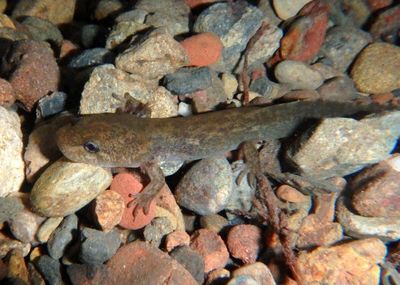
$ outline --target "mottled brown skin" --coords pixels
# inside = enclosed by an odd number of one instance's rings
[[[154,167],[159,161],[184,160],[194,160],[221,154],[227,151],[235,149],[244,141],[264,139],[277,139],[289,136],[306,119],[345,116],[352,115],[361,111],[374,112],[385,110],[385,107],[378,105],[361,105],[354,103],[350,103],[315,101],[301,101],[270,106],[251,106],[201,114],[188,117],[164,118],[159,119],[139,118],[129,114],[97,114],[82,116],[76,123],[61,128],[57,134],[57,144],[63,154],[69,159],[73,161],[93,164],[105,167],[137,167],[145,165],[148,172],[154,180],[163,180],[162,174]],[[156,194],[163,182],[156,181],[147,186],[139,200],[134,201],[142,205],[148,203]],[[98,145],[98,152],[88,152],[83,145],[88,142]]]

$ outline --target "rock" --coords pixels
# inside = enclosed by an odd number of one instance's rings
[[[188,104],[184,102],[180,102],[178,106],[178,114],[181,116],[185,117],[193,115],[193,111],[191,105]]]
[[[310,252],[301,252],[297,260],[298,265],[303,277],[303,282],[310,284],[316,284],[320,283],[331,284],[379,284],[380,270],[378,263],[382,262],[386,254],[386,247],[379,239],[365,239],[363,240],[355,241],[332,247],[320,247]]]
[[[255,263],[247,265],[242,266],[239,268],[233,271],[232,275],[233,277],[246,276],[252,277],[253,279],[257,281],[257,284],[264,285],[276,285],[276,283],[269,268],[263,263],[261,262],[255,262]]]
[[[86,205],[103,191],[110,185],[112,177],[109,171],[97,166],[80,163],[76,163],[70,162],[65,159],[60,159],[45,170],[33,186],[30,199],[33,209],[42,215],[50,217],[59,216],[66,216],[75,212]]]
[[[111,31],[108,35],[106,41],[106,49],[114,49],[118,47],[118,46],[122,44],[131,37],[135,37],[137,33],[142,32],[151,26],[141,23],[143,22],[130,21],[120,21],[113,27]],[[140,10],[134,10],[129,12],[142,11]]]
[[[32,39],[39,42],[42,41],[47,41],[52,45],[56,47],[60,46],[63,40],[63,36],[57,26],[49,21],[42,19],[38,17],[26,16],[21,22],[27,29]]]
[[[229,99],[233,99],[233,98],[237,91],[238,87],[238,82],[234,76],[230,73],[223,73],[221,77],[221,79],[225,93],[226,97]]]
[[[205,266],[204,271],[207,273],[218,268],[224,268],[229,258],[229,254],[227,249],[223,241],[220,236],[212,231],[204,229],[200,229],[192,234],[191,239],[190,247],[197,252],[203,257]]]
[[[143,190],[143,184],[139,181],[137,177],[129,173],[119,173],[114,177],[111,185],[109,190],[119,193],[123,197],[125,208],[123,212],[122,218],[119,224],[122,227],[128,229],[139,229],[143,227],[151,222],[155,215],[155,206],[156,204],[154,200],[150,204],[148,213],[146,214],[142,211],[137,211],[134,216],[134,207],[127,208],[128,203],[134,198],[129,195],[133,195],[139,193]]]
[[[140,42],[132,46],[117,56],[115,63],[117,68],[130,73],[150,79],[157,80],[169,73],[173,72],[179,68],[188,64],[188,58],[184,49],[165,29],[159,28],[150,33]]]
[[[208,159],[204,159],[196,163],[184,176],[180,181],[176,189],[175,194],[178,204],[201,215],[207,215],[217,213],[225,208],[232,192],[232,173],[229,164],[225,158],[218,158],[214,159],[210,158]]]
[[[176,230],[178,231],[174,231],[166,236],[165,241],[165,247],[168,252],[170,252],[176,248],[184,246],[189,246],[190,242],[190,237],[187,232],[180,230]]]
[[[49,284],[60,285],[64,284],[61,273],[61,265],[59,261],[50,257],[47,255],[43,255],[38,258],[38,259],[35,263],[35,264],[37,268],[40,272],[45,280]]]
[[[7,256],[10,252],[16,250],[21,252],[24,257],[28,255],[30,253],[31,249],[31,244],[29,243],[23,243],[17,240],[13,239],[10,238],[2,233],[0,233],[0,258],[3,258],[2,259]]]
[[[122,218],[125,207],[125,203],[123,197],[118,193],[114,191],[105,191],[98,196],[95,201],[94,210],[93,209],[95,219],[97,223],[103,231],[108,232],[112,230],[115,226],[119,224]]]
[[[222,284],[226,283],[229,279],[231,274],[229,273],[231,272],[226,269],[222,268],[223,269],[218,269],[214,270],[207,274],[207,279],[205,284],[210,285],[215,283],[217,284],[221,282]]]
[[[228,234],[226,243],[229,251],[233,257],[239,259],[245,264],[254,263],[257,259],[259,253],[261,249],[262,232],[261,229],[254,225],[245,225],[237,225],[231,228]]]
[[[194,92],[199,90],[203,90],[211,86],[211,80],[212,76],[210,70],[205,67],[201,68],[182,68],[171,74],[165,76],[163,82],[166,88],[171,92],[179,95]]]
[[[165,237],[169,233],[173,232],[176,227],[173,226],[168,218],[164,217],[158,217],[154,219],[153,219],[150,224],[146,225],[144,229],[143,234],[145,241],[152,245],[156,246],[154,247],[159,247],[162,241]]]
[[[365,217],[355,214],[348,209],[346,205],[347,204],[345,199],[339,199],[337,205],[336,216],[338,221],[342,226],[346,235],[358,238],[372,237],[381,239],[381,240],[386,242],[395,241],[400,239],[400,222],[398,218],[388,217]]]
[[[328,12],[329,8],[325,2],[319,1],[312,1],[304,6],[298,14],[300,17],[293,21],[282,39],[280,43],[279,54],[280,58],[288,60],[303,61],[310,61],[318,52],[323,43],[328,23]]]
[[[352,205],[359,215],[369,217],[400,217],[400,207],[399,203],[400,199],[400,156],[394,155],[388,159],[362,171],[353,179],[350,186],[353,192],[352,199]]]
[[[24,205],[21,198],[19,197],[9,196],[7,197],[0,197],[0,224],[2,224],[7,221],[9,221],[20,212],[24,209]]]
[[[174,226],[174,230],[180,230],[184,231],[186,228],[183,215],[180,208],[177,203],[174,196],[166,184],[161,190],[158,195],[156,199],[156,205],[157,203],[156,212],[156,217],[165,217],[169,219],[172,224],[177,223]]]
[[[324,60],[331,64],[334,68],[340,71],[345,72],[354,60],[359,52],[369,43],[372,41],[370,34],[360,29],[348,26],[335,26],[327,31],[326,37],[319,53],[325,58]]]
[[[287,158],[297,169],[301,174],[320,179],[351,174],[369,164],[375,163],[387,158],[396,143],[397,137],[390,132],[390,128],[399,128],[399,121],[392,120],[393,115],[380,118],[380,121],[386,121],[387,125],[375,125],[368,121],[358,121],[347,118],[339,118],[323,119],[319,125],[314,128],[309,129],[299,137],[297,143],[292,144],[287,153]],[[379,115],[375,115],[370,117],[378,120]],[[394,115],[400,112],[392,112]],[[323,149],[323,152],[318,150]]]
[[[7,278],[6,280],[13,284],[29,284],[29,273],[23,256],[22,255],[21,251],[15,250],[13,250],[8,258]],[[12,280],[11,282],[8,280]]]
[[[94,229],[86,228],[86,227],[81,230],[81,241],[82,241],[80,249],[79,258],[83,263],[92,265],[101,264],[110,259],[116,252],[121,244],[121,240],[118,232],[116,230],[106,233]]]
[[[10,230],[14,237],[21,241],[25,243],[32,243],[36,242],[36,234],[40,226],[43,222],[46,219],[30,211],[29,209],[25,208],[9,219],[9,224]]]
[[[39,242],[43,243],[47,243],[50,237],[63,220],[63,218],[61,217],[57,217],[53,218],[49,218],[41,224],[36,234],[36,236]]]
[[[320,95],[321,99],[325,100],[338,101],[350,101],[355,99],[359,97],[359,96],[352,80],[346,76],[342,76],[340,77],[335,77],[328,80],[321,85],[317,90]]]
[[[118,0],[101,0],[96,3],[96,7],[94,13],[95,19],[99,21],[104,20],[108,18],[112,18],[114,15],[118,14],[122,11],[123,7],[122,1]]]
[[[11,106],[15,101],[15,96],[14,91],[12,86],[9,82],[4,79],[0,78],[0,106],[7,107]]]
[[[276,13],[282,20],[286,20],[296,15],[301,9],[305,5],[312,0],[298,0],[294,1],[282,0],[274,0],[273,3],[273,7]]]
[[[167,283],[171,285],[185,284],[190,285],[198,284],[187,270],[172,258],[160,250],[142,242],[135,241],[121,247],[117,252],[107,263],[105,268],[103,267],[92,275],[92,279],[81,280],[78,282],[72,282],[75,284],[159,284]],[[77,272],[79,277],[85,279],[81,276],[89,276],[82,272]]]
[[[148,13],[147,11],[140,9],[133,9],[135,10],[131,10],[124,12],[120,13],[115,19],[114,21],[117,23],[125,22],[129,22],[130,21],[138,23],[143,24],[145,20]]]
[[[75,10],[76,0],[66,0],[68,1],[60,0],[51,1],[47,0],[23,0],[19,1],[13,10],[12,15],[13,18],[17,18],[23,16],[35,16],[49,21],[56,25],[66,24],[71,22],[73,19]]]
[[[41,98],[38,102],[37,108],[36,111],[36,117],[40,119],[45,119],[56,114],[60,113],[66,109],[66,107],[68,96],[65,92],[57,91],[52,93],[48,96]]]
[[[173,36],[189,32],[189,19],[190,9],[184,1],[168,0],[164,1],[150,0],[140,0],[135,4],[135,8],[145,11],[148,13],[145,19],[144,23],[150,26],[159,27],[166,27],[169,33]]]
[[[204,5],[216,2],[216,0],[185,0],[185,2],[191,9],[200,7]]]
[[[219,36],[224,47],[223,54],[223,65],[225,65],[224,70],[229,70],[235,67],[236,64],[240,57],[240,53],[245,49],[249,40],[256,32],[260,26],[263,19],[263,13],[258,8],[249,5],[245,2],[232,3],[234,4],[223,3],[219,3],[212,5],[201,12],[197,18],[194,25],[194,32],[211,32]],[[234,11],[239,11],[236,15]]]
[[[220,58],[224,47],[220,39],[216,34],[207,32],[208,33],[201,33],[187,38],[181,42],[180,42],[187,54],[189,59],[189,64],[187,65],[200,67],[207,66],[211,65],[217,62]]]
[[[107,113],[114,113],[119,108],[125,109],[127,101],[131,100],[135,100],[141,103],[146,103],[150,96],[150,91],[148,85],[143,81],[132,77],[128,74],[116,68],[111,64],[107,64],[95,68],[91,74],[89,79],[85,85],[80,103],[80,114]]]
[[[77,55],[72,58],[68,65],[69,67],[78,69],[80,68],[84,68],[102,65],[107,64],[111,64],[114,62],[115,56],[112,52],[105,48],[91,48],[93,49],[88,49],[84,50]]]
[[[279,186],[276,191],[276,194],[279,199],[289,202],[294,203],[302,203],[307,201],[308,200],[307,196],[306,196],[296,189],[288,185],[283,185]]]
[[[95,24],[86,24],[81,27],[80,35],[79,39],[81,44],[84,48],[93,48],[97,47],[104,46],[104,42],[106,41],[106,37],[109,32],[108,29],[102,26]]]
[[[59,226],[52,234],[49,239],[47,243],[47,248],[50,256],[55,259],[60,259],[66,252],[67,247],[76,235],[76,233],[78,226],[78,219],[76,215],[70,215],[65,218]]]
[[[310,66],[302,62],[290,60],[286,60],[281,62],[275,67],[274,74],[277,79],[281,83],[285,83],[290,85],[292,89],[308,89],[313,90],[317,88],[323,84],[323,79],[320,73],[310,68]]]
[[[229,223],[227,219],[220,215],[216,214],[212,215],[202,216],[200,218],[200,226],[205,229],[210,230],[216,233],[220,233],[223,229],[227,227]]]
[[[28,144],[25,150],[24,156],[24,160],[26,164],[26,177],[28,182],[34,183],[50,163],[60,158],[62,155],[57,146],[55,138],[56,136],[56,131],[61,127],[71,122],[74,118],[70,115],[66,114],[54,118],[48,121],[45,121],[37,125],[29,135]]]
[[[154,118],[163,118],[174,117],[178,116],[177,98],[171,94],[168,90],[161,86],[160,86],[150,94],[151,96],[145,105],[145,109],[143,113],[145,117]],[[162,169],[165,176],[168,176],[173,174],[182,166],[183,162],[179,161],[165,161],[160,163],[160,168]]]
[[[355,83],[357,89],[362,92],[367,93],[374,93],[372,94],[389,92],[400,87],[400,75],[398,71],[400,68],[400,47],[386,43],[378,43],[378,42],[369,45],[359,54],[351,69],[351,76]]]
[[[257,282],[253,277],[245,275],[241,275],[239,276],[234,277],[227,283],[225,284],[230,285],[239,285],[243,284],[250,285],[257,285],[261,284]]]
[[[0,197],[5,197],[12,193],[18,192],[24,180],[24,163],[22,159],[23,144],[22,139],[21,124],[17,113],[0,106],[0,161],[2,162],[0,165]]]
[[[221,104],[225,102],[227,98],[225,94],[222,82],[218,77],[216,73],[212,72],[211,86],[204,90],[200,90],[191,94],[189,97],[192,97],[193,105],[197,113],[205,112],[213,110]]]
[[[395,5],[387,9],[383,9],[378,12],[375,16],[370,26],[369,30],[375,41],[380,39],[387,42],[394,44],[398,41],[399,37],[397,33],[400,27],[399,21],[396,20],[400,17],[400,5]]]
[[[169,255],[178,262],[189,272],[190,272],[193,277],[199,284],[203,284],[204,278],[204,261],[202,257],[199,253],[192,249],[188,246],[181,246],[174,249]]]
[[[23,40],[14,42],[7,56],[7,60],[6,65],[8,70],[12,71],[9,77],[9,81],[14,90],[16,99],[20,101],[28,111],[31,111],[37,101],[51,92],[57,90],[59,82],[59,69],[56,60],[50,47],[46,43],[29,40]]]

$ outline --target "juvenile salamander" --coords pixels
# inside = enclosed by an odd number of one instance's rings
[[[61,128],[57,133],[57,144],[63,155],[72,161],[98,165],[105,167],[145,167],[151,181],[132,203],[145,207],[155,196],[164,183],[164,178],[159,168],[154,166],[160,161],[185,160],[195,160],[220,154],[237,148],[241,142],[251,140],[284,138],[292,134],[296,128],[306,119],[347,116],[360,112],[379,112],[388,108],[378,105],[362,105],[354,103],[348,103],[321,101],[301,101],[269,106],[252,106],[205,113],[188,117],[163,118],[157,119],[151,118],[139,118],[129,114],[120,113],[116,114],[94,114],[82,116],[74,123]]]

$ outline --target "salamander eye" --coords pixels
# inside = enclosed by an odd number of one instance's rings
[[[84,146],[84,149],[88,152],[92,153],[96,153],[100,151],[100,150],[99,146],[95,143],[91,141],[86,141],[88,142],[85,142],[83,146]]]

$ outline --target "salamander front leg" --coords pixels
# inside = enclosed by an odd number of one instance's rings
[[[149,162],[141,165],[141,169],[146,173],[150,180],[149,184],[145,186],[145,187],[140,193],[136,194],[129,195],[134,199],[128,203],[128,207],[134,207],[133,215],[135,216],[141,209],[146,215],[149,211],[151,202],[155,199],[165,183],[164,175],[161,169],[157,163],[153,162]]]

